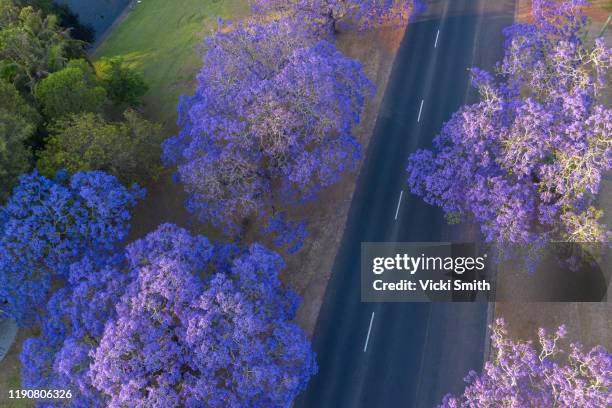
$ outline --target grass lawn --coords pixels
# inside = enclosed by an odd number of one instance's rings
[[[146,113],[149,118],[170,126],[176,119],[176,105],[180,95],[191,92],[195,74],[200,64],[200,58],[195,48],[205,36],[217,27],[217,16],[226,19],[235,19],[245,16],[248,11],[245,0],[183,0],[179,2],[172,0],[142,0],[114,30],[95,52],[94,60],[104,57],[123,56],[127,62],[143,71],[150,88],[145,100]]]

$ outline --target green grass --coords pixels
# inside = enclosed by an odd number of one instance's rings
[[[123,56],[126,61],[142,71],[151,88],[145,98],[146,113],[149,118],[168,125],[174,122],[176,117],[176,105],[181,94],[192,92],[195,75],[202,61],[195,47],[217,27],[217,17],[228,19],[237,19],[245,16],[248,11],[245,0],[183,0],[179,2],[172,0],[142,0],[114,30],[95,52],[94,60],[104,57]]]

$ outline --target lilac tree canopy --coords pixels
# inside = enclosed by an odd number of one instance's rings
[[[135,276],[116,308],[116,317],[107,323],[98,347],[92,354],[91,375],[94,386],[109,398],[108,407],[132,406],[137,407],[287,407],[300,391],[304,389],[310,376],[316,372],[316,364],[308,340],[301,329],[288,321],[294,317],[297,305],[297,296],[282,286],[277,273],[284,263],[278,255],[254,244],[245,252],[232,247],[215,247],[204,237],[191,235],[185,230],[166,223],[145,238],[130,245],[127,250],[127,261]]]
[[[289,220],[285,212],[279,212],[269,217],[268,223],[263,232],[267,235],[273,235],[272,241],[274,245],[280,248],[285,248],[288,254],[293,254],[301,249],[308,234],[305,221]]]
[[[430,204],[440,206],[452,222],[471,216],[478,223],[487,242],[523,244],[548,242],[553,239],[577,242],[606,242],[609,238],[609,231],[599,220],[602,214],[594,205],[603,173],[612,167],[612,110],[598,103],[612,59],[612,49],[606,47],[602,37],[590,42],[581,35],[586,23],[583,0],[570,0],[560,3],[550,0],[533,0],[534,24],[516,24],[506,29],[505,56],[498,66],[499,74],[495,76],[478,69],[473,69],[473,83],[480,93],[480,102],[462,107],[445,125],[434,141],[434,150],[419,150],[410,156],[407,169],[409,189]]]
[[[23,387],[37,389],[70,389],[73,397],[63,402],[71,408],[118,407],[168,408],[175,407],[286,407],[302,391],[317,368],[309,342],[302,330],[290,321],[294,318],[299,300],[296,294],[281,284],[277,274],[284,264],[280,256],[257,244],[245,249],[235,245],[214,245],[201,235],[194,236],[185,230],[170,224],[164,224],[144,238],[129,245],[125,251],[98,256],[94,252],[68,266],[66,285],[55,292],[47,304],[39,335],[26,340],[21,354]],[[40,403],[40,407],[55,407],[58,402]]]
[[[256,13],[278,12],[292,16],[301,24],[305,23],[313,28],[315,32],[320,32],[322,27],[331,29],[332,33],[338,28],[338,24],[348,20],[361,31],[380,26],[400,26],[406,24],[412,16],[422,11],[425,6],[421,0],[251,0],[251,7]]]
[[[354,166],[360,155],[359,145],[352,134],[352,127],[358,123],[367,95],[374,87],[363,73],[360,64],[342,55],[332,43],[318,40],[288,17],[265,23],[254,21],[233,25],[229,30],[217,33],[208,39],[195,95],[181,98],[179,106],[180,133],[164,142],[164,158],[167,164],[179,166],[177,172],[189,195],[187,206],[200,220],[234,230],[241,218],[261,213],[265,206],[277,200],[289,204],[313,198],[317,191],[338,181],[342,173]]]
[[[22,364],[22,387],[30,389],[52,389],[71,390],[72,396],[66,404],[72,408],[101,408],[106,407],[107,398],[93,387],[90,376],[91,353],[95,350],[102,336],[105,324],[115,313],[115,307],[130,280],[130,271],[126,271],[122,256],[102,257],[87,256],[70,266],[66,286],[61,288],[52,295],[46,307],[45,318],[42,322],[40,336],[27,339],[24,343],[20,357]],[[49,407],[57,407],[57,403],[48,403]],[[38,408],[46,407],[43,402]]]
[[[612,403],[610,392],[612,385],[612,357],[601,345],[587,352],[583,351],[583,346],[572,342],[567,353],[561,349],[561,343],[566,335],[566,328],[562,326],[551,336],[542,328],[538,333],[539,344],[537,348],[530,342],[516,341],[508,337],[503,319],[498,319],[492,330],[492,353],[491,360],[486,362],[482,373],[470,372],[465,380],[468,384],[463,394],[458,396],[446,395],[439,408],[501,407],[508,406],[520,408],[539,407],[571,407],[598,408],[608,406]]]
[[[139,198],[144,195],[144,191],[136,186],[130,190],[121,185],[116,178],[102,172],[89,172],[77,173],[69,178],[61,171],[53,181],[34,172],[20,177],[20,184],[16,186],[10,199],[0,211],[0,312],[13,318],[21,325],[31,324],[36,318],[37,308],[44,305],[53,280],[66,278],[71,263],[92,252],[101,253],[114,250],[117,244],[125,239],[129,230],[130,210]]]

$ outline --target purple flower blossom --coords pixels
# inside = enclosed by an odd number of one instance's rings
[[[544,328],[538,331],[539,344],[537,348],[530,342],[515,341],[509,338],[503,319],[499,319],[492,327],[492,358],[486,363],[481,375],[471,371],[465,379],[468,384],[463,394],[458,396],[446,395],[439,408],[512,407],[520,408],[524,407],[597,408],[609,406],[612,402],[612,357],[601,345],[585,353],[581,344],[574,343],[569,345],[569,352],[561,349],[561,343],[567,333],[565,326],[560,326],[553,335],[548,335]]]
[[[351,25],[360,30],[365,30],[382,26],[401,26],[406,24],[413,16],[422,12],[426,4],[420,0],[291,0],[251,0],[251,9],[257,13],[278,12],[292,16],[301,24],[305,24],[317,33],[335,32],[340,24]]]
[[[44,305],[53,280],[64,280],[68,277],[69,265],[91,252],[101,253],[112,250],[127,237],[131,215],[129,211],[145,192],[136,186],[131,190],[126,189],[114,177],[101,172],[77,173],[69,179],[61,172],[55,180],[50,180],[35,172],[20,178],[20,183],[14,190],[13,195],[6,205],[0,209],[0,312],[15,318],[20,325],[28,325],[36,320],[37,308]]]
[[[287,220],[286,213],[280,212],[275,215],[270,217],[267,225],[263,232],[266,234],[274,234],[273,243],[279,247],[287,247],[286,250],[288,254],[293,254],[301,249],[308,234],[306,227],[305,221],[301,221]]]
[[[344,56],[329,42],[316,40],[291,19],[283,18],[266,24],[254,22],[237,24],[227,32],[219,32],[207,40],[207,49],[203,58],[204,63],[197,77],[198,85],[195,95],[182,98],[179,107],[179,122],[181,132],[164,143],[164,159],[168,165],[178,165],[178,174],[189,195],[187,208],[203,222],[210,222],[229,231],[236,230],[242,218],[263,213],[264,208],[278,199],[285,203],[296,203],[312,199],[320,189],[335,184],[344,172],[353,168],[360,155],[360,146],[351,133],[353,125],[359,122],[366,96],[374,87],[361,71],[360,64]]]
[[[72,397],[66,404],[71,407],[80,408],[105,407],[106,398],[92,386],[90,375],[91,354],[98,344],[103,332],[105,323],[114,313],[114,309],[130,279],[129,271],[122,268],[123,259],[119,257],[97,259],[86,257],[80,261],[71,265],[68,275],[67,285],[55,292],[48,302],[39,337],[30,338],[25,341],[21,355],[22,367],[22,384],[23,388],[42,389],[56,389],[71,390]],[[60,406],[64,403],[49,403],[38,406]]]
[[[264,407],[286,407],[306,385],[309,377],[317,371],[314,357],[305,334],[295,325],[289,322],[295,315],[298,300],[296,295],[282,286],[277,273],[284,263],[278,255],[254,244],[246,253],[233,248],[216,248],[203,236],[191,236],[188,232],[173,225],[162,225],[158,230],[127,247],[128,262],[135,276],[116,308],[116,317],[107,323],[97,349],[92,353],[91,376],[94,386],[107,396],[109,407]]]
[[[612,49],[606,48],[602,39],[597,39],[592,47],[585,45],[578,34],[586,24],[583,0],[569,0],[560,4],[551,0],[533,0],[535,24],[516,24],[506,29],[506,50],[495,77],[484,71],[474,68],[472,82],[480,94],[480,102],[462,107],[445,125],[434,141],[434,151],[420,150],[410,156],[407,169],[409,189],[429,203],[441,207],[450,220],[472,217],[479,225],[487,242],[521,245],[559,240],[579,242],[606,242],[611,234],[600,222],[601,212],[592,206],[599,190],[602,173],[612,168],[612,111],[596,103],[605,85],[605,78],[612,61]]]

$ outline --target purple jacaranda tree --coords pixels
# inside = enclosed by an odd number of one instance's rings
[[[276,202],[287,204],[302,202],[313,198],[319,190],[336,183],[344,172],[353,168],[360,155],[359,144],[352,134],[352,127],[358,123],[367,95],[374,87],[363,73],[359,63],[342,55],[332,43],[317,40],[288,17],[269,22],[252,21],[234,25],[208,38],[203,59],[204,63],[197,76],[198,85],[194,96],[182,97],[179,107],[180,134],[164,142],[164,159],[168,165],[178,165],[177,172],[189,195],[187,207],[201,221],[224,227],[228,231],[236,230],[241,220],[252,215],[260,216]]]
[[[278,273],[284,263],[278,255],[256,244],[243,252],[235,246],[213,246],[204,236],[192,236],[187,231],[166,223],[145,238],[130,245],[127,250],[128,263],[135,276],[116,308],[116,317],[107,323],[90,367],[92,384],[109,398],[107,407],[145,407],[149,408],[196,407],[287,407],[316,371],[316,364],[307,338],[300,328],[289,321],[294,317],[298,301],[298,297],[279,282]]]
[[[251,0],[251,9],[257,13],[279,12],[283,14],[293,16],[299,24],[306,24],[316,32],[322,33],[329,32],[333,33],[337,30],[340,23],[350,22],[355,27],[360,30],[365,30],[376,27],[385,26],[398,26],[405,25],[413,15],[423,10],[425,4],[420,0]]]
[[[33,323],[37,319],[38,308],[45,305],[52,285],[66,279],[71,264],[91,252],[101,253],[113,251],[119,243],[125,239],[129,230],[130,210],[138,199],[144,195],[144,191],[136,186],[130,190],[121,185],[115,177],[98,171],[78,173],[69,178],[65,173],[60,172],[54,180],[47,179],[36,172],[22,176],[9,201],[0,211],[0,313],[13,318],[22,326]]]
[[[24,343],[20,357],[22,364],[22,387],[28,389],[59,390],[70,390],[70,398],[37,404],[37,408],[65,406],[73,408],[105,408],[108,398],[93,387],[90,375],[91,356],[102,337],[105,323],[115,315],[115,307],[130,281],[130,271],[125,269],[122,256],[98,257],[88,256],[70,266],[66,285],[55,292],[49,300],[41,325],[41,335],[27,339]]]
[[[516,24],[506,29],[505,57],[498,65],[498,74],[494,76],[480,69],[473,69],[473,83],[480,93],[480,102],[462,107],[445,125],[434,141],[434,150],[420,150],[410,156],[408,167],[408,183],[412,192],[423,197],[426,202],[441,207],[450,221],[472,218],[480,227],[486,241],[508,244],[527,244],[563,240],[578,242],[605,242],[610,238],[606,227],[600,223],[601,211],[593,207],[603,173],[612,167],[612,111],[598,103],[612,59],[612,50],[606,47],[601,37],[591,43],[581,35],[586,23],[583,11],[585,1],[571,0],[560,3],[550,0],[533,0],[534,24]]]
[[[551,336],[542,328],[538,333],[539,343],[537,347],[531,342],[516,341],[508,337],[503,319],[498,319],[492,327],[492,351],[491,360],[486,362],[482,374],[471,371],[465,379],[468,384],[463,394],[458,396],[446,395],[439,408],[493,408],[502,407],[525,408],[537,407],[582,408],[597,408],[610,406],[612,402],[612,356],[602,346],[598,346],[587,352],[583,351],[583,346],[577,343],[570,344],[567,352],[561,348],[561,344],[566,335],[566,328],[562,326]]]
[[[274,245],[280,248],[285,248],[288,254],[292,254],[301,249],[308,234],[305,221],[289,220],[285,212],[279,212],[269,217],[268,223],[263,230],[264,234],[272,236],[272,241]]]

